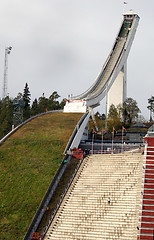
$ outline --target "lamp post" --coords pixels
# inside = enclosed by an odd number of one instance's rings
[[[5,48],[5,53],[4,68],[4,76],[3,89],[2,98],[5,98],[7,95],[7,82],[8,68],[8,55],[10,54],[12,47],[10,46],[8,47]]]

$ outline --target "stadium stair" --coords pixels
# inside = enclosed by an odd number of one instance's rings
[[[84,239],[91,240],[100,239],[107,240],[111,239],[122,240],[132,240],[136,239],[137,233],[137,228],[139,213],[140,192],[141,188],[143,159],[143,155],[136,153],[129,153],[125,154],[114,154],[92,155],[84,159],[79,170],[70,187],[59,209],[47,231],[44,238],[45,240],[56,239],[75,240]]]

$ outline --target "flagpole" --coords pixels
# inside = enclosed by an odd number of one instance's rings
[[[112,138],[112,155],[113,153],[113,145],[114,133],[114,129],[113,127]]]
[[[123,125],[122,127],[122,154],[123,152]]]
[[[92,155],[93,153],[93,146],[94,142],[93,144],[94,140],[94,133],[93,131],[92,138]]]
[[[103,129],[102,131],[102,140],[101,149],[101,153],[103,153]]]
[[[125,1],[123,1],[123,13],[125,13],[125,7],[127,4],[127,2]]]
[[[108,107],[108,83],[106,86],[106,112],[105,125],[105,130],[107,133],[107,121]]]

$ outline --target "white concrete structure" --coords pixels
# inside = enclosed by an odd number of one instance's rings
[[[72,97],[71,100],[67,100],[66,104],[64,108],[64,112],[82,112],[87,110],[87,107],[91,107],[93,108],[99,105],[101,100],[105,97],[108,92],[108,109],[111,104],[117,105],[125,100],[127,94],[126,69],[127,60],[130,49],[134,39],[139,20],[140,19],[138,15],[132,11],[130,11],[124,14],[123,13],[124,18],[121,26],[115,41],[112,49],[105,63],[95,81],[91,87],[86,91],[78,96]]]
[[[112,103],[113,104],[116,106],[119,104],[121,104],[126,100],[127,94],[127,85],[126,72],[127,68],[126,67],[126,62],[125,64],[119,73],[116,79],[112,85],[112,86],[109,91],[108,94],[108,96],[107,113],[109,112],[109,109]]]
[[[68,100],[70,101],[66,101],[66,103],[64,107],[64,112],[81,112],[85,113],[87,110],[86,101],[84,100]]]

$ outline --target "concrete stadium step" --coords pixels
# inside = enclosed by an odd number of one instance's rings
[[[74,180],[57,213],[49,228],[47,233],[44,239],[88,239],[86,240],[102,239],[133,240],[137,234],[137,226],[139,210],[140,195],[142,179],[143,156],[138,154],[119,154],[119,156],[114,154],[108,155],[96,155],[90,156],[87,160],[82,163],[78,173]]]

